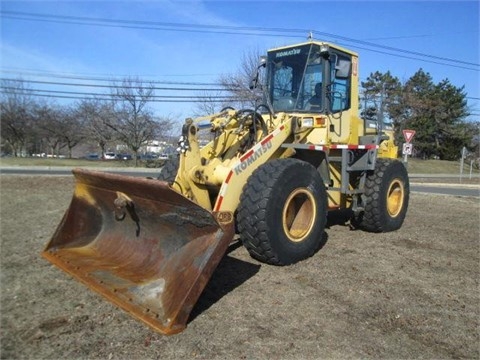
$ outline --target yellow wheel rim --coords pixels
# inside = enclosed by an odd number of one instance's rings
[[[316,215],[317,211],[315,199],[309,190],[305,188],[298,188],[290,194],[286,201],[283,209],[282,220],[284,232],[289,239],[293,242],[301,242],[308,236],[315,223]]]
[[[403,207],[404,197],[404,187],[403,182],[398,179],[394,179],[391,183],[388,189],[387,196],[387,208],[388,214],[392,217],[398,216],[401,211]]]

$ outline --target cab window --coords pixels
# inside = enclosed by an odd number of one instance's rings
[[[351,84],[350,80],[351,66],[351,58],[341,54],[336,54],[332,57],[331,72],[332,70],[331,77],[332,80],[329,93],[331,105],[331,112],[339,112],[350,108],[350,90]]]

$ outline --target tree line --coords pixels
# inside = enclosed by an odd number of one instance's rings
[[[93,97],[80,100],[70,105],[61,105],[48,100],[40,100],[28,88],[23,80],[2,80],[3,91],[0,99],[2,152],[17,156],[21,156],[42,153],[53,155],[65,154],[71,159],[73,149],[80,144],[95,144],[104,156],[111,144],[122,144],[128,148],[136,160],[140,149],[151,141],[167,136],[173,125],[174,121],[168,117],[156,117],[149,105],[154,93],[153,84],[134,78],[126,78],[118,82],[112,82],[110,100],[106,101]]]
[[[126,78],[122,82],[112,82],[110,100],[87,98],[68,106],[60,106],[47,101],[41,102],[26,87],[24,81],[4,80],[1,88],[10,90],[1,94],[1,127],[2,149],[16,156],[41,152],[57,154],[64,150],[70,158],[73,148],[81,143],[94,142],[104,155],[109,144],[116,143],[125,144],[136,157],[140,148],[150,141],[166,135],[173,127],[174,121],[167,117],[155,116],[148,104],[154,95],[154,85],[139,79]],[[464,146],[473,159],[480,159],[480,122],[466,120],[470,114],[464,88],[454,86],[447,78],[435,84],[429,73],[420,68],[415,74],[403,82],[389,72],[373,72],[361,84],[361,113],[364,118],[382,119],[392,124],[398,145],[404,142],[402,131],[406,129],[416,130],[414,142],[415,156],[426,159],[458,160]],[[251,51],[243,56],[240,66],[235,73],[221,75],[217,82],[230,96],[231,101],[216,101],[200,94],[194,111],[198,116],[214,113],[226,106],[254,107],[261,94],[258,89],[249,89],[251,78],[257,67],[258,51]]]
[[[392,123],[395,130],[397,143],[403,143],[403,129],[415,130],[416,134],[413,142],[417,157],[426,159],[435,158],[445,160],[456,160],[460,158],[463,147],[467,149],[473,158],[480,159],[480,153],[479,145],[480,139],[480,121],[467,121],[470,111],[467,105],[467,95],[464,91],[464,87],[455,87],[447,78],[435,84],[429,73],[420,68],[415,74],[403,82],[389,72],[383,73],[379,72],[371,73],[365,81],[361,82],[365,104],[373,104],[373,108],[383,113],[383,118]],[[363,112],[368,112],[368,105],[364,105]]]

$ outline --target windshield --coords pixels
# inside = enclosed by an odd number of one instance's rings
[[[309,44],[292,48],[269,52],[268,56],[270,84],[270,96],[275,111],[299,111],[320,112],[323,110],[322,97],[322,88],[323,60],[320,55],[320,50],[318,45],[314,44]]]

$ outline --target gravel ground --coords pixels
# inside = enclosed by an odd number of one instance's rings
[[[73,188],[73,179],[68,176],[48,177],[1,175],[0,179],[1,281],[1,358],[34,359],[73,358],[103,359],[184,358],[284,359],[349,358],[425,358],[429,359],[480,358],[480,289],[480,205],[478,199],[412,193],[409,211],[403,228],[393,233],[373,234],[351,230],[345,225],[333,225],[339,218],[331,217],[325,245],[313,257],[289,267],[278,267],[261,264],[251,258],[243,247],[233,244],[217,269],[195,308],[185,332],[169,337],[156,333],[101,298],[43,259],[39,254],[52,235],[69,203]]]

